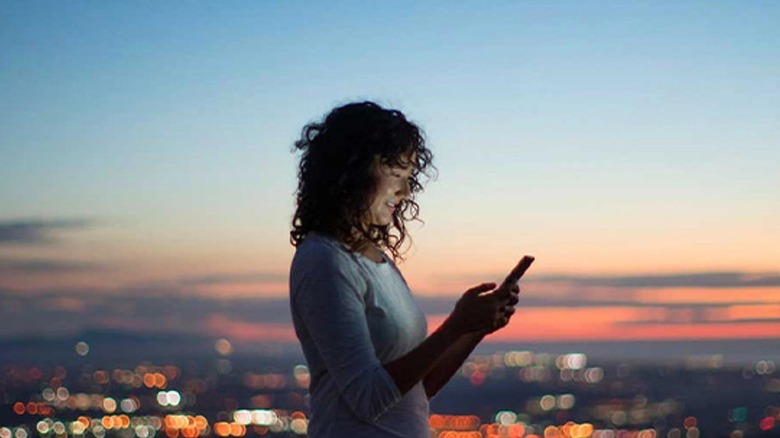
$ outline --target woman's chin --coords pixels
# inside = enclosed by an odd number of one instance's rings
[[[393,223],[392,221],[392,217],[382,217],[380,218],[375,218],[375,219],[371,221],[371,225],[375,227],[385,227],[389,226]]]

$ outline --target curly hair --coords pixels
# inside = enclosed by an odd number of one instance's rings
[[[403,260],[400,247],[408,237],[405,222],[419,220],[419,205],[414,201],[415,194],[424,191],[419,176],[435,177],[435,168],[432,163],[432,152],[426,147],[423,130],[409,120],[398,110],[384,108],[373,102],[366,101],[346,104],[335,108],[320,122],[308,123],[302,130],[301,137],[295,143],[293,152],[302,151],[298,167],[298,185],[296,193],[296,207],[290,233],[290,243],[297,247],[309,232],[313,231],[334,237],[355,251],[361,251],[372,243],[389,251],[394,260]],[[392,216],[392,224],[381,226],[367,223],[369,207],[377,186],[374,170],[378,159],[381,164],[391,166],[413,166],[409,182],[410,196],[402,201]]]

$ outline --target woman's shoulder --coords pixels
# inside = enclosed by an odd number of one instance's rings
[[[340,293],[344,289],[363,291],[366,285],[366,281],[361,273],[360,268],[351,253],[336,240],[322,235],[313,235],[309,234],[297,247],[290,269],[290,280],[291,296],[310,295],[316,291],[315,295],[321,298],[327,297],[329,293]],[[339,285],[334,288],[328,286]]]
[[[323,234],[313,232],[309,232],[297,246],[296,253],[330,253],[345,253],[346,249],[333,237]]]
[[[306,265],[327,266],[336,264],[339,265],[354,265],[354,259],[351,255],[335,238],[317,233],[309,233],[297,246],[293,260],[293,267],[301,264]]]

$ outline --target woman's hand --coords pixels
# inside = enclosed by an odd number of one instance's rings
[[[502,288],[496,289],[496,283],[483,283],[466,291],[458,301],[454,309],[445,322],[460,334],[475,333],[486,335],[506,326],[515,310],[514,306],[519,300],[519,288],[516,284],[510,291]]]
[[[510,290],[502,289],[496,289],[495,291],[491,292],[500,296],[504,296],[506,300],[506,304],[502,307],[497,315],[496,323],[493,328],[487,330],[481,333],[482,336],[492,333],[508,325],[509,321],[515,312],[515,306],[519,300],[519,294],[520,290],[518,285],[516,283]]]

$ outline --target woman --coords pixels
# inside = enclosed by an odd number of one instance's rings
[[[423,190],[418,177],[432,169],[432,153],[426,148],[422,132],[399,111],[385,109],[372,102],[358,102],[333,109],[322,122],[306,125],[295,147],[302,152],[298,174],[297,207],[292,221],[291,242],[296,248],[290,271],[290,302],[296,334],[301,343],[312,377],[310,388],[311,419],[309,437],[430,437],[428,401],[452,376],[484,336],[505,326],[514,312],[519,289],[498,290],[495,283],[483,283],[465,291],[444,323],[428,336],[425,316],[415,303],[404,278],[394,262],[400,259],[400,247],[407,237],[405,222],[417,219],[419,209],[413,195]]]

